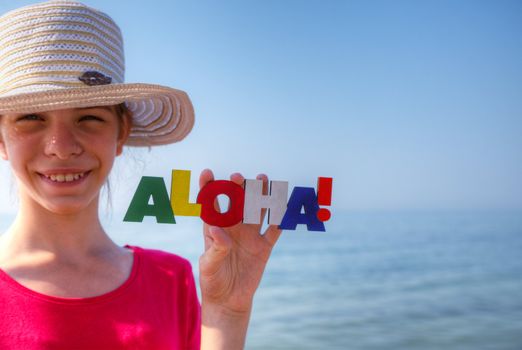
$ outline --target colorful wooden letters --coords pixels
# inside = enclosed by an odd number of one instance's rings
[[[317,196],[314,188],[308,187],[295,187],[288,201],[288,181],[270,181],[268,194],[263,195],[263,181],[246,179],[242,187],[231,181],[223,180],[218,180],[210,182],[199,191],[196,203],[189,203],[190,185],[190,171],[184,170],[172,170],[170,201],[163,178],[143,176],[140,182],[125,216],[123,221],[142,222],[145,216],[155,216],[158,223],[175,223],[174,215],[185,216],[200,216],[203,221],[210,225],[222,227],[229,227],[240,223],[251,224],[261,224],[261,213],[265,208],[268,213],[268,225],[279,225],[280,229],[296,230],[298,224],[305,225],[309,231],[325,231],[325,226],[323,222],[329,220],[331,215],[328,209],[319,207],[319,205],[327,206],[331,205],[332,187],[332,178],[319,177],[318,182]],[[229,207],[225,210],[220,210],[216,200],[219,195],[226,195],[229,199]]]
[[[141,179],[124,219],[124,221],[137,222],[142,222],[145,216],[155,216],[158,223],[168,223],[175,224],[175,220],[173,212],[169,202],[168,194],[166,188],[163,178],[159,177],[152,177],[144,176]],[[153,204],[149,204],[149,199],[152,199]]]
[[[172,208],[176,215],[185,216],[200,216],[201,212],[201,204],[197,203],[189,203],[190,182],[190,178],[191,172],[186,170],[172,170],[171,191],[171,202]]]
[[[251,224],[261,224],[261,210],[264,208],[268,209],[268,224],[275,225],[279,225],[286,210],[288,194],[288,182],[280,181],[270,181],[270,190],[268,195],[262,195],[262,188],[263,185],[262,180],[250,180],[246,179],[244,184],[245,190],[245,203],[243,215],[243,222]]]
[[[244,197],[244,191],[242,187],[231,181],[221,180],[217,180],[209,183],[200,190],[196,201],[202,206],[201,219],[205,222],[210,225],[222,227],[229,227],[241,222],[243,217]],[[228,210],[222,213],[216,209],[218,209],[215,203],[217,202],[217,195],[224,194],[228,196],[230,204]]]

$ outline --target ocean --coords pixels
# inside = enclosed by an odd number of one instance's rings
[[[303,226],[295,231],[284,231],[274,250],[255,298],[247,339],[246,350],[277,349],[414,349],[431,350],[522,349],[522,213],[511,211],[386,211],[346,211],[333,213],[332,219],[326,223],[327,232],[308,232]],[[191,262],[197,279],[197,262],[203,248],[201,222],[196,218],[177,218],[177,225],[156,224],[150,217],[142,224],[121,222],[121,216],[113,214],[103,218],[108,232],[116,242],[166,250],[188,258]],[[0,225],[1,232],[7,227],[12,217],[3,216]]]

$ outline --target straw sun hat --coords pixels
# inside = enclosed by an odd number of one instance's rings
[[[186,92],[164,86],[138,83],[124,83],[124,62],[123,43],[120,29],[108,15],[75,1],[54,0],[17,9],[0,16],[0,115],[6,113],[33,113],[60,109],[125,104],[132,113],[133,125],[127,145],[138,146],[151,146],[171,143],[182,140],[191,130],[194,123],[194,111]]]

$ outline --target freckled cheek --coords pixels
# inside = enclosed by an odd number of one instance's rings
[[[22,153],[23,150],[12,149],[8,150],[9,164],[12,171],[16,178],[23,183],[29,182],[33,174],[31,156],[28,152]]]
[[[96,147],[94,151],[100,156],[98,157],[105,159],[105,161],[110,161],[111,163],[113,162],[117,152],[117,144],[114,138],[108,137],[102,139],[100,138],[95,145],[95,147]]]
[[[99,150],[104,150],[111,153],[116,149],[117,145],[116,139],[112,137],[106,137],[98,139],[97,144],[101,146],[97,148],[101,149]]]
[[[31,158],[35,156],[38,152],[40,147],[39,143],[29,137],[25,137],[17,135],[7,135],[5,143],[7,153],[11,161],[21,160]]]

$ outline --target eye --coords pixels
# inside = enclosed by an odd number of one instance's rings
[[[80,118],[80,121],[96,121],[103,122],[106,121],[102,118],[98,116],[92,115],[85,115]]]
[[[40,116],[36,114],[26,114],[28,115],[24,115],[17,118],[16,121],[37,121],[42,120],[44,119]]]

